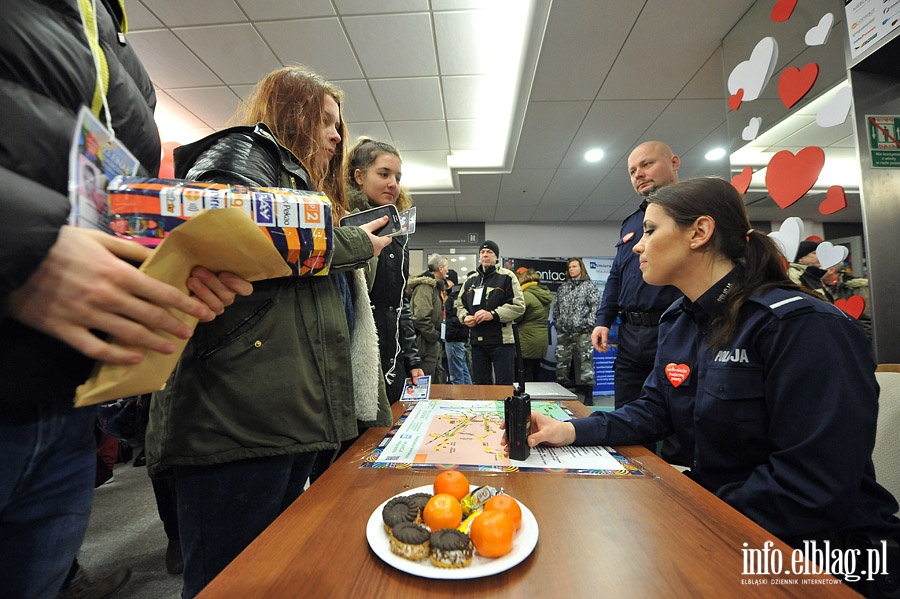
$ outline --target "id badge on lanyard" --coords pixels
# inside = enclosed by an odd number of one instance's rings
[[[129,151],[92,113],[88,107],[82,106],[78,114],[69,154],[69,169],[68,186],[70,205],[68,224],[72,226],[96,229],[106,232],[110,232],[107,196],[107,183],[118,175],[135,175],[139,169],[140,163]]]
[[[473,304],[475,306],[480,306],[484,298],[484,292],[485,290],[484,286],[479,286],[474,289]]]

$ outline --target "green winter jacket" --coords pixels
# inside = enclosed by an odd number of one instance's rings
[[[422,360],[423,371],[427,374],[434,375],[441,356],[441,331],[443,319],[443,303],[442,292],[443,282],[437,280],[431,272],[426,272],[418,276],[409,278],[408,285],[412,320],[416,331],[416,343],[419,355]]]
[[[358,435],[350,333],[337,279],[339,270],[361,265],[374,254],[366,233],[355,227],[335,228],[331,275],[316,277],[288,277],[256,282],[251,296],[239,298],[212,322],[198,325],[164,390],[153,394],[146,446],[147,464],[151,476],[174,465],[208,465],[249,458],[282,455],[337,448],[341,442]],[[260,173],[275,165],[275,172],[285,167],[278,159],[279,148],[243,128],[219,139],[200,156],[212,157],[212,178],[223,182],[223,173],[239,168],[255,185],[278,183],[261,176],[247,165],[260,164]],[[377,379],[369,386],[377,396],[377,416],[371,425],[388,426],[392,420],[377,364],[374,324],[371,325],[373,362]],[[363,276],[354,272],[357,310],[369,311]],[[209,180],[203,172],[192,168],[187,177]],[[238,145],[251,154],[228,151],[230,145]],[[357,317],[354,339],[362,330]],[[231,157],[240,164],[227,164]]]
[[[517,320],[523,359],[539,359],[545,357],[548,347],[548,328],[549,306],[553,300],[549,289],[533,281],[520,285],[525,299],[525,313]]]

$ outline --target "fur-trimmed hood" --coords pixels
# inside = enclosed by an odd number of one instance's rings
[[[359,189],[351,187],[346,187],[346,194],[349,206],[351,211],[355,210],[364,211],[375,207],[369,203],[368,199],[363,192]]]

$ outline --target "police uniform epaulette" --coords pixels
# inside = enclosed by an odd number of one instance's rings
[[[761,304],[774,314],[781,319],[791,316],[814,311],[816,299],[800,291],[790,289],[776,288],[772,288],[760,295],[752,295],[749,300]]]

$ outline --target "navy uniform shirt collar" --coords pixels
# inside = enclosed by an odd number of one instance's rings
[[[700,323],[707,322],[714,314],[722,309],[732,283],[736,276],[744,269],[739,265],[734,268],[721,279],[714,284],[695,301],[691,302],[686,296],[683,300],[682,306],[685,311],[692,316],[695,322]]]

